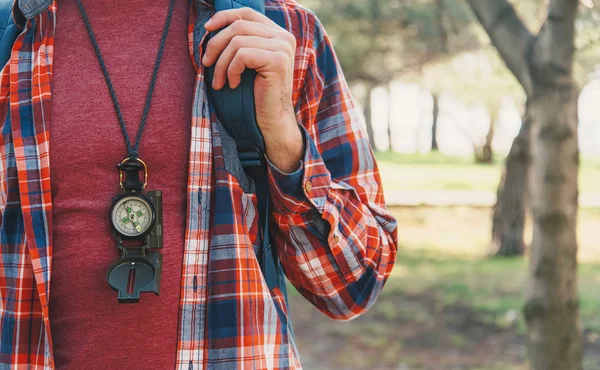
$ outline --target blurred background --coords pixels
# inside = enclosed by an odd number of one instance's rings
[[[334,44],[356,104],[365,119],[366,128],[378,160],[389,210],[398,218],[400,247],[396,267],[376,305],[366,314],[351,322],[335,322],[322,315],[291,288],[291,312],[299,348],[305,369],[458,369],[513,370],[528,368],[527,327],[523,313],[532,230],[531,213],[527,205],[526,180],[503,177],[508,162],[518,168],[523,151],[518,138],[528,135],[523,123],[526,112],[527,93],[501,56],[504,46],[493,43],[472,7],[477,0],[301,0],[301,4],[317,13]],[[577,223],[579,304],[583,341],[583,369],[600,369],[600,237],[600,69],[600,4],[581,0],[575,22],[573,75],[578,85],[580,171],[579,176],[579,214]],[[547,18],[548,0],[521,0],[509,2],[529,33],[537,35]]]

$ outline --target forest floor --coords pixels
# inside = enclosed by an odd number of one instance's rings
[[[351,322],[336,322],[317,311],[294,290],[290,289],[290,308],[302,361],[306,370],[364,370],[368,369],[413,370],[526,370],[526,328],[521,311],[527,275],[527,258],[487,258],[491,213],[490,208],[450,207],[406,207],[391,209],[399,222],[400,250],[395,268],[379,299],[369,312]],[[585,209],[580,212],[579,223],[580,265],[579,274],[580,312],[585,341],[585,370],[600,370],[600,251],[597,234],[600,224],[600,210]]]

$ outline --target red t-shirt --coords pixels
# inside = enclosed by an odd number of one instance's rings
[[[138,304],[118,304],[116,294],[106,282],[106,270],[119,257],[110,227],[109,212],[112,197],[120,192],[116,165],[128,155],[109,93],[75,0],[65,0],[58,3],[55,49],[52,115],[50,126],[50,155],[53,201],[53,268],[50,293],[50,318],[56,364],[59,369],[170,369],[174,367],[176,358],[180,288],[186,217],[186,195],[192,101],[196,73],[189,55],[187,38],[188,0],[177,0],[145,133],[138,154],[149,166],[148,190],[163,190],[164,255],[161,294],[143,293]],[[88,1],[84,4],[117,93],[130,136],[135,139],[170,0]]]

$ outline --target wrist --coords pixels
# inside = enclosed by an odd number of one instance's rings
[[[266,154],[273,165],[283,172],[290,173],[296,171],[299,167],[304,154],[304,142],[302,133],[294,117],[292,121],[285,120],[287,123],[280,122],[279,124],[270,126],[271,128],[262,130],[266,148]]]

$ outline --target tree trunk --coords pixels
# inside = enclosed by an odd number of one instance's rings
[[[526,305],[524,311],[528,327],[529,354],[532,370],[582,370],[582,338],[578,310],[577,287],[577,248],[576,227],[578,207],[578,178],[579,160],[577,132],[578,119],[577,106],[578,90],[572,83],[571,86],[539,86],[540,92],[531,98],[532,138],[531,204],[533,217],[533,235]]]
[[[371,100],[373,88],[372,86],[368,86],[365,101],[364,111],[366,127],[368,137],[370,145],[373,151],[377,151],[377,148],[375,144],[375,137],[372,119],[372,107]]]
[[[536,370],[582,370],[583,354],[577,295],[577,248],[576,227],[578,207],[578,179],[579,159],[577,133],[578,113],[578,91],[573,76],[573,63],[575,49],[576,17],[580,0],[550,0],[547,4],[547,16],[537,36],[531,35],[508,0],[468,0],[472,8],[509,68],[523,87],[528,98],[527,121],[531,131],[531,162],[530,199],[533,218],[533,235],[526,303],[524,307],[525,318],[528,326],[528,347],[531,369]]]
[[[497,193],[497,200],[494,210],[492,230],[492,247],[491,254],[495,256],[515,256],[524,254],[524,244],[523,237],[526,206],[527,176],[530,161],[529,150],[529,143],[530,119],[526,111],[519,134],[514,140],[510,151],[507,157],[505,167]]]
[[[439,95],[435,94],[432,94],[433,104],[432,119],[433,117],[432,132],[432,136],[431,151],[438,151],[439,149],[437,139],[437,131],[439,115]]]
[[[393,138],[392,129],[393,125],[392,116],[392,93],[390,85],[388,84],[386,89],[388,96],[388,113],[387,117],[388,129],[389,151],[393,151]]]
[[[498,116],[498,110],[490,110],[490,127],[488,132],[485,138],[485,144],[480,148],[480,153],[477,157],[477,162],[481,164],[493,164],[493,154],[494,156],[492,145],[494,137],[495,131],[495,124],[497,120]]]

